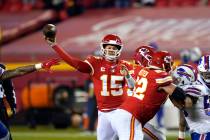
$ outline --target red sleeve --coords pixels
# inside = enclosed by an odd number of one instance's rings
[[[91,73],[91,68],[89,64],[83,61],[78,59],[78,58],[73,57],[70,55],[63,49],[57,45],[56,45],[52,47],[61,58],[67,63],[72,66],[79,71],[85,73]]]
[[[103,62],[101,62],[102,58],[101,57],[93,56],[92,55],[88,57],[87,58],[85,61],[87,63],[88,63],[92,70],[91,71],[91,75],[92,75],[96,72],[97,74],[97,68],[101,66],[98,65],[101,65],[99,64]]]
[[[166,86],[172,83],[172,77],[168,74],[165,72],[161,72],[163,73],[158,73],[158,75],[156,79],[155,80],[157,85],[160,86]]]

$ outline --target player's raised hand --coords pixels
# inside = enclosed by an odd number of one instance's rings
[[[55,59],[50,59],[46,61],[41,63],[42,70],[43,69],[44,69],[49,72],[52,72],[50,70],[52,66],[59,65],[60,59],[58,58],[53,58]]]
[[[50,46],[54,45],[56,42],[56,26],[52,24],[48,24],[44,26],[43,30],[43,34],[45,39]]]
[[[127,76],[129,73],[129,72],[126,66],[122,64],[119,66],[121,67],[120,72],[123,76]]]

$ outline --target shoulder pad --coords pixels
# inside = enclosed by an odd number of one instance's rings
[[[191,85],[183,87],[184,90],[186,94],[188,94],[192,96],[197,97],[202,96],[202,89],[197,88],[196,86],[191,86],[193,85],[189,86]]]

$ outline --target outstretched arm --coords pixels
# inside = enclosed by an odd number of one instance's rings
[[[34,65],[30,65],[16,68],[16,69],[11,70],[7,70],[3,72],[0,76],[0,80],[4,80],[17,77],[20,76],[22,76],[29,73],[36,71],[40,69],[44,69],[49,70],[51,66],[56,65],[58,65],[59,59],[51,59],[45,62],[39,63]]]
[[[35,65],[28,65],[30,66],[25,66],[17,68],[13,70],[8,70],[4,72],[0,78],[2,80],[4,80],[17,77],[17,76],[21,76],[26,74],[29,73],[33,72],[37,70],[35,67]]]
[[[182,89],[171,83],[171,84],[168,85],[163,87],[159,87],[159,90],[164,90],[168,95],[169,93],[169,97],[174,105],[180,109],[181,109],[183,108],[185,104],[185,100],[186,98],[185,93]]]
[[[69,55],[67,52],[56,44],[56,26],[52,24],[48,24],[44,26],[43,30],[43,34],[47,43],[48,43],[50,47],[51,46],[62,59],[67,63],[72,66],[79,71],[85,73],[91,73],[92,69],[91,68],[87,63]]]
[[[67,63],[72,66],[79,71],[85,73],[91,73],[91,68],[89,64],[74,57],[73,57],[70,55],[63,49],[57,45],[53,45],[52,47],[61,58]]]

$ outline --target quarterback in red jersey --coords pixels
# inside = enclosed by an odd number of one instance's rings
[[[114,138],[115,134],[111,127],[110,118],[112,111],[119,107],[125,99],[126,95],[123,89],[126,83],[126,78],[120,72],[122,64],[129,68],[133,68],[131,64],[125,61],[119,59],[123,46],[121,39],[117,35],[109,34],[104,37],[101,44],[101,48],[102,56],[100,57],[90,56],[84,61],[78,59],[73,57],[65,52],[62,48],[57,45],[54,38],[45,35],[45,39],[49,44],[65,62],[72,66],[81,72],[90,74],[92,80],[94,85],[94,92],[96,96],[97,104],[99,112],[98,111],[98,116],[97,139],[100,140],[109,140]]]
[[[113,129],[116,130],[116,133],[120,140],[137,139],[143,140],[143,134],[141,128],[151,119],[152,119],[159,109],[161,105],[165,103],[169,96],[172,99],[182,102],[185,98],[183,91],[179,88],[172,84],[172,78],[165,70],[169,68],[165,66],[168,62],[169,65],[171,62],[169,58],[164,56],[165,52],[161,52],[154,53],[152,60],[148,68],[142,67],[140,66],[136,68],[134,74],[135,74],[136,82],[134,89],[134,92],[132,96],[127,97],[123,104],[118,108],[120,109],[115,110],[112,116],[112,121]]]

